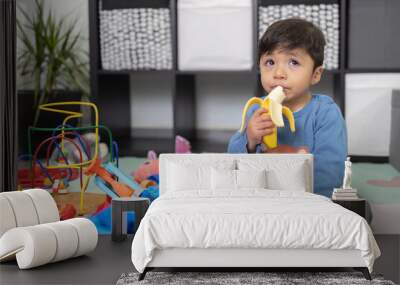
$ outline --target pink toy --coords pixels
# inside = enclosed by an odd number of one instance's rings
[[[150,176],[159,174],[159,163],[157,158],[157,154],[152,150],[150,150],[147,155],[147,160],[144,164],[140,165],[138,169],[132,174],[136,182],[140,183],[145,180]],[[191,153],[191,147],[190,142],[181,136],[177,135],[175,138],[175,153]]]
[[[191,146],[189,141],[182,137],[178,135],[175,138],[175,153],[191,153]]]
[[[154,175],[159,173],[159,165],[156,153],[153,151],[149,151],[147,157],[148,160],[141,165],[139,167],[133,174],[134,178],[136,182],[140,183],[148,178],[149,176]]]
[[[76,217],[77,213],[77,211],[74,205],[70,203],[68,203],[63,206],[63,207],[59,212],[60,216],[60,220],[65,220],[70,219]]]

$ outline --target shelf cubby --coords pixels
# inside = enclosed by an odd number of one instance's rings
[[[372,70],[388,70],[392,69],[397,73],[400,69],[400,59],[399,55],[400,45],[399,29],[400,25],[399,10],[400,12],[400,1],[396,0],[383,0],[379,1],[371,0],[349,0],[348,47],[348,68],[364,72],[375,72]]]

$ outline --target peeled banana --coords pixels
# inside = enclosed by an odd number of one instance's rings
[[[273,129],[273,133],[269,135],[263,136],[263,142],[267,147],[268,149],[277,148],[277,127],[284,127],[283,114],[288,118],[291,132],[295,132],[295,123],[294,119],[293,114],[290,109],[281,105],[286,96],[285,95],[281,86],[278,86],[272,90],[266,98],[262,99],[258,97],[254,97],[248,100],[244,108],[242,116],[242,124],[240,129],[240,133],[244,131],[246,116],[249,107],[250,107],[254,104],[258,104],[262,108],[268,109],[268,113],[276,127]]]

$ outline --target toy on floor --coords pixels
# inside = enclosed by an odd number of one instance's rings
[[[159,162],[157,158],[157,154],[153,150],[149,150],[147,156],[147,161],[138,167],[138,169],[132,173],[132,175],[136,182],[140,183],[153,175],[159,175]],[[191,145],[189,141],[181,136],[177,135],[175,138],[175,153],[191,153]]]
[[[157,185],[153,185],[155,186],[150,186],[148,187],[141,193],[140,197],[145,198],[149,198],[151,202],[155,200],[155,199],[159,197],[159,186]]]
[[[93,160],[97,160],[99,152],[99,114],[98,109],[96,105],[90,102],[76,101],[72,101],[70,102],[60,102],[43,104],[39,106],[40,110],[62,114],[66,115],[66,116],[62,123],[61,134],[61,141],[60,143],[62,151],[64,151],[65,144],[64,140],[65,136],[65,127],[68,126],[68,121],[72,119],[77,119],[83,117],[83,113],[69,110],[66,107],[73,106],[88,107],[92,109],[94,113],[95,122],[94,129],[95,134],[94,139],[94,152],[93,157],[89,160],[84,160],[82,155],[79,156],[81,163],[72,163],[68,165],[59,165],[48,167],[51,168],[67,168],[71,167],[76,168],[80,166],[86,166],[91,164]],[[74,141],[68,140],[76,145],[75,150],[76,150],[82,153],[82,150],[80,149],[78,144]]]
[[[96,139],[96,134],[91,132],[90,133],[86,133],[73,139],[77,144],[80,149],[81,149],[83,157],[83,161],[87,161],[94,155],[94,151]],[[77,150],[71,142],[66,141],[64,144],[64,153],[69,162],[79,163],[79,155],[78,148]],[[108,147],[105,143],[99,142],[99,149],[98,154],[100,158],[103,162],[106,161],[109,152]],[[58,149],[55,149],[49,158],[55,162],[59,156],[60,152]]]
[[[277,127],[284,127],[283,114],[287,117],[289,121],[291,131],[295,133],[295,123],[293,115],[290,109],[285,106],[282,106],[282,102],[286,97],[281,86],[277,86],[266,96],[264,100],[258,97],[254,97],[248,100],[243,110],[242,118],[242,122],[240,132],[243,132],[245,126],[247,111],[252,105],[257,104],[262,108],[267,109],[272,121],[276,126],[274,129],[272,134],[263,137],[263,142],[267,147],[268,149],[272,149],[278,147],[277,138]]]
[[[65,220],[70,219],[76,217],[77,213],[77,211],[73,204],[68,203],[63,206],[62,207],[59,211],[60,216],[60,220]]]
[[[78,146],[76,142],[69,138],[64,136],[72,133],[66,131],[65,133],[50,137],[41,142],[35,151],[32,157],[32,169],[35,169],[36,164],[40,165],[42,169],[46,171],[50,168],[58,169],[57,167],[50,164],[48,155],[47,158],[45,168],[38,158],[38,154],[42,147],[48,143],[47,153],[50,153],[50,150],[55,141],[61,138],[70,142],[79,149],[80,161],[82,162],[82,153]],[[67,187],[68,183],[68,179],[65,179],[65,177],[56,180],[52,180],[51,176],[47,176],[52,183],[54,188],[49,188],[56,191],[62,190],[65,194]],[[79,176],[81,192],[85,191],[84,190],[83,179],[82,168],[82,164],[81,162],[78,167],[79,167]],[[68,160],[63,157],[67,166],[69,166]],[[34,183],[34,178],[33,174],[31,178],[32,180],[32,188]],[[61,168],[65,168],[69,169],[69,167],[63,167]]]
[[[175,153],[191,153],[191,145],[189,141],[183,137],[178,135],[175,138]]]
[[[31,141],[31,131],[50,131],[54,134],[45,140],[36,148],[32,157],[32,170],[30,176],[31,182],[31,187],[35,187],[38,183],[35,170],[37,169],[36,163],[45,175],[42,184],[51,192],[56,192],[60,193],[67,192],[70,180],[73,172],[77,172],[80,180],[80,203],[79,214],[83,214],[84,204],[84,195],[90,180],[90,176],[87,176],[85,181],[83,181],[83,170],[92,164],[96,164],[97,160],[105,161],[109,153],[110,158],[109,161],[118,164],[118,157],[115,162],[115,149],[117,149],[117,144],[112,140],[112,136],[110,130],[104,126],[99,125],[99,113],[96,105],[90,102],[76,101],[69,102],[58,102],[39,105],[39,109],[43,111],[52,112],[66,115],[61,125],[56,128],[46,128],[30,127],[28,138],[29,154],[32,154]],[[83,107],[88,107],[93,111],[95,124],[94,125],[76,128],[67,123],[71,120],[83,117],[83,112],[72,111],[67,108],[77,106],[81,111]],[[39,149],[48,142],[46,160],[44,165],[37,158]],[[109,137],[109,145],[100,142],[99,133],[99,129],[105,129]],[[51,177],[50,172],[57,170],[67,174],[61,177]],[[81,135],[78,131],[91,131]],[[20,183],[19,188],[23,188]]]
[[[144,163],[138,167],[138,168],[132,175],[137,183],[142,187],[142,192],[138,196],[145,198],[149,198],[151,202],[159,197],[159,161],[156,152],[150,149],[147,156],[148,160]],[[175,153],[191,153],[191,146],[190,142],[181,136],[177,135],[175,138]],[[105,218],[111,227],[111,219]],[[104,215],[100,215],[99,219],[100,217],[104,218]],[[104,220],[102,220],[104,226]]]
[[[144,180],[139,184],[145,189],[149,187],[157,185],[157,182],[153,181],[155,180],[146,179]]]
[[[95,178],[96,185],[101,189],[109,196],[113,198],[122,197],[131,197],[132,195],[139,196],[143,192],[143,188],[141,186],[126,175],[124,173],[111,163],[108,163],[101,167],[101,163],[100,159],[96,159],[85,171],[85,175],[96,175]],[[115,179],[116,177],[122,182],[120,182]]]
[[[136,187],[131,187],[137,189],[137,185],[140,184],[141,192],[137,192],[138,196],[145,198],[149,198],[151,202],[159,197],[159,162],[156,154],[153,150],[149,151],[147,156],[148,160],[144,164],[140,165],[136,171],[132,175],[137,183]],[[101,189],[107,193],[106,201],[99,206],[95,214],[89,217],[96,225],[101,234],[110,234],[112,225],[111,216],[111,197],[116,197],[118,194],[114,191],[105,183],[99,179],[95,182]],[[180,136],[176,136],[175,141],[175,149],[177,153],[190,153],[191,149],[190,143],[184,138]],[[135,218],[134,213],[129,212],[127,216],[128,233],[133,233],[134,225]],[[100,165],[98,161],[97,166]],[[107,166],[104,167],[108,169]]]
[[[159,173],[159,162],[157,158],[157,156],[155,152],[151,150],[152,151],[148,151],[147,157],[147,161],[140,165],[136,171],[134,171],[132,175],[137,182],[140,183],[148,178],[148,177]]]
[[[18,169],[18,183],[19,187],[23,189],[32,188],[41,188],[48,189],[52,187],[54,180],[58,180],[67,177],[70,182],[78,178],[78,169],[68,169],[72,172],[70,172],[66,169],[42,169],[38,163],[33,170],[33,171],[29,168]],[[31,180],[33,176],[33,181]]]
[[[68,193],[68,189],[69,185],[68,179],[57,179],[59,180],[55,180],[52,186],[51,191],[53,193],[65,194]]]

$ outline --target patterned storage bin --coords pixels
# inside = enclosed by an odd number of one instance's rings
[[[107,70],[159,70],[172,69],[172,52],[171,29],[170,10],[167,8],[143,8],[102,10],[100,2],[99,20],[100,24],[100,44],[102,69]]]
[[[326,42],[325,51],[324,68],[329,69],[339,69],[339,4],[330,4],[308,5],[300,4],[302,5],[273,5],[265,7],[259,7],[259,39],[269,26],[276,21],[288,18],[297,17],[305,19],[313,23],[320,28],[324,35]]]

